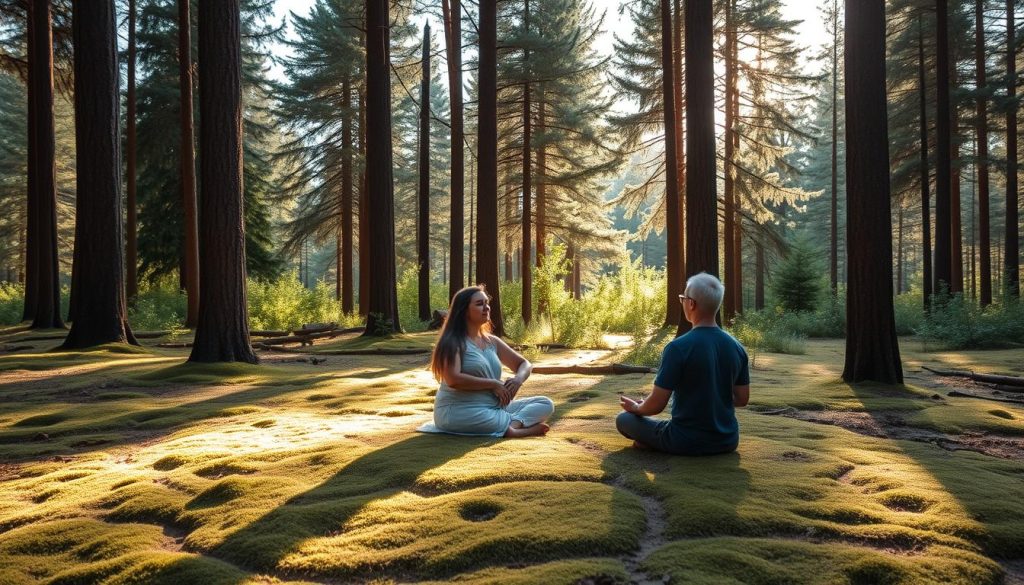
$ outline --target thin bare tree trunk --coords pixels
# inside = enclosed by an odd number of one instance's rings
[[[735,314],[735,298],[732,293],[735,285],[734,262],[735,201],[735,171],[734,167],[735,147],[733,137],[735,123],[733,105],[736,88],[736,71],[737,65],[733,51],[734,46],[735,24],[733,14],[735,7],[735,0],[728,0],[725,5],[725,57],[724,61],[725,73],[724,122],[724,159],[723,163],[724,177],[724,199],[723,203],[724,219],[723,233],[724,259],[724,283],[726,294],[722,305],[723,320],[730,321]]]
[[[765,275],[765,265],[764,248],[760,241],[755,241],[755,294],[754,307],[757,311],[764,309],[765,297],[764,279]]]
[[[360,172],[359,211],[359,308],[361,317],[367,317],[369,308],[369,279],[371,270],[370,263],[371,244],[369,233],[369,222],[370,224],[366,158],[367,148],[365,86],[365,82],[360,92],[358,101],[360,119],[359,124],[359,146],[364,162]]]
[[[126,266],[127,270],[126,281],[126,295],[129,300],[134,298],[138,293],[137,258],[137,225],[136,150],[136,27],[136,19],[137,15],[136,0],[129,0],[128,18],[127,89],[126,103],[127,109],[126,135],[127,149],[126,155],[127,219]]]
[[[1007,138],[1006,209],[1004,247],[1005,251],[1003,261],[1005,274],[1003,288],[1011,298],[1020,298],[1019,271],[1019,235],[1018,190],[1018,147],[1016,89],[1016,48],[1014,13],[1014,0],[1006,0],[1007,20],[1007,90],[1010,106],[1007,111],[1006,118]]]
[[[523,94],[523,163],[522,170],[523,176],[522,191],[523,195],[522,206],[522,238],[521,243],[522,259],[520,263],[522,285],[521,308],[521,314],[524,324],[529,324],[532,318],[532,272],[531,249],[532,244],[531,221],[532,170],[531,163],[531,143],[532,119],[530,87],[530,53],[528,47],[524,52],[524,70],[525,80]],[[529,0],[525,0],[524,21],[524,28],[529,32]]]
[[[181,115],[180,121],[181,129],[180,155],[181,197],[183,206],[184,246],[183,251],[185,276],[184,281],[188,299],[187,304],[186,327],[193,328],[197,323],[199,308],[200,280],[195,165],[192,85],[190,4],[189,0],[178,0],[178,51]]]
[[[449,300],[465,285],[463,258],[465,251],[464,216],[464,182],[465,178],[462,76],[461,0],[451,0],[450,10],[448,0],[442,0],[445,28],[451,113],[451,195],[450,246],[451,268],[449,274]]]
[[[667,245],[667,258],[666,263],[667,285],[665,325],[678,325],[681,320],[681,307],[677,295],[682,293],[684,276],[681,271],[682,251],[678,244],[680,240],[679,211],[679,201],[680,197],[678,180],[679,158],[676,124],[677,117],[675,112],[677,84],[674,73],[674,63],[672,14],[670,0],[660,0],[661,26],[661,60],[663,111],[663,123],[665,135],[665,214]]]
[[[26,39],[29,64],[27,87],[28,134],[27,139],[27,194],[25,206],[25,224],[22,229],[23,250],[24,257],[21,265],[25,275],[21,280],[24,284],[24,297],[22,321],[32,321],[35,317],[37,302],[37,285],[39,272],[37,234],[39,209],[37,187],[40,170],[38,164],[37,126],[39,118],[46,113],[39,107],[35,87],[38,83],[36,67],[43,58],[39,53],[40,48],[35,40],[36,19],[34,1],[27,4],[27,22]]]
[[[353,202],[353,148],[351,98],[351,82],[346,78],[342,86],[344,111],[342,122],[342,141],[343,145],[342,160],[342,176],[340,242],[338,276],[343,313],[350,314],[354,311],[353,292],[353,216],[352,212]]]
[[[988,138],[987,101],[982,90],[986,84],[984,12],[984,4],[982,0],[975,1],[976,32],[975,60],[976,72],[976,87],[979,89],[976,108],[976,161],[978,204],[978,230],[980,254],[980,305],[986,306],[992,303],[990,222],[989,195]]]
[[[431,317],[430,298],[430,252],[429,248],[430,186],[430,108],[430,25],[425,23],[423,37],[420,110],[419,169],[419,194],[417,244],[418,260],[418,314],[420,321],[429,321]]]
[[[937,112],[936,116],[937,137],[936,170],[935,265],[934,269],[935,281],[934,289],[936,294],[945,295],[952,290],[952,198],[951,139],[950,84],[949,75],[950,71],[948,23],[948,0],[936,0],[937,26]]]
[[[924,53],[922,17],[918,15],[919,103],[921,158],[920,165],[921,179],[922,236],[923,294],[923,302],[925,311],[930,311],[933,288],[931,226],[929,154],[927,111],[926,65]]]
[[[832,295],[836,297],[838,288],[838,147],[838,31],[839,25],[838,0],[833,0],[833,13],[835,20],[833,24],[832,77],[832,86],[831,107],[832,111],[831,170],[830,234],[830,284]]]

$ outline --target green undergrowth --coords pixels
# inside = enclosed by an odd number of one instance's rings
[[[931,443],[870,437],[844,428],[778,415],[796,409],[829,416],[854,415],[911,430],[1020,436],[1024,407],[945,396],[918,376],[919,363],[1011,373],[1019,360],[1010,353],[926,353],[906,347],[908,386],[850,385],[839,381],[841,341],[809,341],[807,356],[762,354],[752,372],[752,405],[738,411],[742,438],[737,453],[698,459],[635,451],[615,430],[619,394],[646,394],[654,378],[649,373],[602,377],[534,374],[521,395],[547,394],[557,405],[548,437],[521,441],[415,433],[416,427],[430,419],[436,383],[425,368],[426,356],[327,355],[320,366],[287,359],[258,366],[183,365],[186,350],[155,350],[150,354],[44,355],[35,370],[0,368],[0,583],[263,583],[267,582],[628,583],[632,577],[625,561],[643,540],[650,510],[660,509],[664,541],[640,566],[651,579],[680,583],[999,583],[1003,573],[998,561],[1021,559],[1024,547],[1024,462],[964,451],[949,452]],[[379,339],[354,338],[334,342],[346,347],[430,346],[434,333]],[[540,365],[572,356],[560,352],[536,355]]]

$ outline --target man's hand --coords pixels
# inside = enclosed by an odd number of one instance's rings
[[[623,395],[620,398],[620,404],[624,411],[636,414],[638,410],[643,403],[643,401],[637,401],[627,396]]]

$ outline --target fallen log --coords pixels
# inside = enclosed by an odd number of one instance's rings
[[[12,352],[19,351],[27,349],[34,349],[34,346],[30,345],[8,345],[4,344],[6,345],[0,346],[0,351],[5,352]]]
[[[183,348],[191,348],[193,344],[190,342],[164,342],[162,343],[155,344],[155,347],[162,348],[182,349]]]
[[[141,331],[132,333],[138,339],[152,339],[167,336],[173,333],[170,331]]]
[[[585,365],[563,366],[535,366],[532,371],[533,373],[546,374],[573,374],[596,375],[618,375],[636,373],[646,374],[649,373],[656,373],[656,369],[644,366],[640,366],[625,364],[612,364],[608,365],[593,365],[589,366]]]
[[[327,332],[332,331],[337,329],[338,325],[337,323],[332,322],[330,323],[318,323],[304,324],[298,329],[292,330],[292,335],[304,335]]]
[[[1024,400],[1018,399],[1000,398],[1000,397],[980,395],[953,390],[946,395],[953,397],[967,397],[980,399],[1021,405],[1024,404]]]
[[[249,332],[251,337],[282,337],[290,335],[288,330],[253,330]]]
[[[925,366],[921,368],[941,376],[958,377],[964,377],[981,382],[1011,386],[1024,387],[1024,378],[1011,376],[987,374],[978,374],[970,371],[956,370],[942,370]]]
[[[357,349],[345,349],[318,351],[317,353],[323,355],[407,355],[430,354],[434,350],[427,348],[359,348]]]

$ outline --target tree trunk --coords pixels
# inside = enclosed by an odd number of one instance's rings
[[[523,175],[522,194],[522,241],[521,245],[522,257],[520,264],[522,284],[521,315],[524,324],[529,324],[532,318],[532,264],[531,251],[532,245],[531,220],[532,171],[531,162],[531,140],[532,120],[530,87],[529,48],[524,50],[524,70],[525,80],[523,94],[523,162],[522,171]],[[528,34],[529,28],[529,0],[525,0],[524,26]]]
[[[979,262],[980,276],[980,305],[986,306],[992,303],[990,224],[989,193],[987,100],[981,90],[986,86],[985,49],[985,34],[983,17],[984,7],[982,0],[975,0],[976,32],[975,62],[976,66],[976,86],[979,90],[976,107],[976,157],[978,216],[978,231],[980,254]]]
[[[764,310],[765,290],[764,285],[765,267],[764,248],[760,241],[755,241],[755,296],[754,307],[756,311]]]
[[[366,156],[367,152],[366,113],[365,82],[363,89],[359,94],[358,104],[360,117],[359,126],[359,147],[364,163],[361,169],[359,178],[360,182],[358,218],[359,223],[359,302],[360,316],[367,317],[369,309],[369,282],[371,270],[370,263],[370,254],[372,247],[370,240],[369,227],[370,223]]]
[[[743,237],[742,206],[739,195],[739,191],[735,188],[735,182],[739,179],[734,176],[734,208],[735,220],[733,228],[733,264],[734,286],[731,294],[727,290],[725,294],[730,294],[734,297],[734,308],[737,313],[743,313],[743,252],[742,247]],[[739,111],[739,88],[735,87],[733,94],[733,113],[734,127],[732,135],[734,153],[738,153],[740,145],[740,134],[735,128],[736,121],[740,120]],[[734,32],[732,53],[734,61],[738,62],[739,57],[738,48],[738,34]],[[761,65],[761,37],[758,36],[758,69]]]
[[[958,138],[959,130],[959,115],[958,108],[951,104],[951,173],[950,218],[950,238],[951,280],[950,293],[962,293],[964,280],[963,267],[963,240],[962,217],[961,161],[960,146]],[[956,88],[957,84],[954,71],[951,81],[951,86]]]
[[[74,94],[76,141],[76,207],[74,261],[76,278],[71,292],[75,305],[88,310],[79,310],[62,347],[67,350],[115,342],[137,344],[126,319],[120,161],[119,73],[117,47],[117,29],[114,0],[90,2],[87,9],[81,2],[73,3],[74,75]]]
[[[904,217],[902,201],[897,202],[897,244],[896,248],[897,272],[896,294],[899,295],[904,291],[904,274],[903,249],[904,227]]]
[[[448,0],[442,0],[442,7],[444,12],[451,114],[451,178],[450,256],[451,264],[449,275],[449,299],[454,298],[455,294],[465,285],[463,262],[465,251],[464,216],[464,140],[462,74],[461,0],[451,0],[450,11]]]
[[[38,164],[38,145],[36,140],[38,119],[46,113],[39,105],[34,87],[38,82],[39,73],[35,72],[35,66],[44,58],[39,54],[40,48],[35,41],[35,33],[36,23],[34,2],[29,2],[27,6],[27,22],[26,39],[29,64],[27,86],[27,112],[28,116],[26,200],[25,205],[25,224],[22,230],[24,260],[21,264],[24,274],[24,297],[22,321],[31,321],[35,319],[37,303],[37,288],[39,267],[38,260],[38,236],[39,196],[37,192],[38,177],[40,170]]]
[[[250,344],[247,314],[247,293],[244,219],[243,215],[241,41],[239,0],[222,0],[218,2],[201,2],[198,6],[200,113],[200,158],[201,217],[200,244],[205,251],[199,267],[201,281],[199,312],[193,348],[189,360],[196,362],[238,362],[257,363],[258,359]]]
[[[689,275],[705,272],[718,276],[718,240],[716,182],[715,128],[714,124],[713,13],[711,0],[689,0],[685,6],[685,18],[687,127],[686,138],[687,164],[686,223],[686,267]],[[685,319],[681,319],[677,334],[688,332],[691,326]]]
[[[178,53],[181,113],[180,123],[181,127],[180,148],[181,198],[183,206],[184,246],[184,282],[188,300],[185,326],[189,328],[196,327],[199,309],[200,280],[194,144],[193,127],[194,127],[192,85],[190,4],[189,0],[178,0]]]
[[[734,167],[735,149],[733,138],[735,121],[733,109],[733,103],[736,90],[736,71],[737,65],[733,51],[735,34],[733,13],[735,9],[734,0],[730,0],[725,3],[725,55],[724,138],[723,182],[724,192],[723,210],[724,214],[723,239],[724,251],[724,279],[725,295],[722,308],[722,316],[725,321],[731,320],[735,314],[735,300],[732,289],[735,285],[734,266],[734,257],[736,253],[734,249],[735,212],[735,171]]]
[[[33,20],[33,51],[29,57],[30,74],[35,114],[34,126],[35,164],[34,192],[32,196],[35,202],[35,222],[29,221],[30,232],[29,242],[35,249],[34,307],[32,328],[63,328],[64,324],[61,316],[58,252],[55,173],[55,153],[53,75],[52,24],[51,6],[49,0],[32,0]]]
[[[838,285],[838,146],[838,33],[839,23],[838,0],[833,0],[833,28],[832,67],[832,86],[831,107],[832,111],[831,170],[830,234],[830,286],[833,297],[837,297]]]
[[[923,304],[926,312],[930,310],[933,286],[931,235],[930,185],[928,129],[927,118],[926,67],[924,54],[922,16],[918,16],[919,93],[920,138],[921,146],[921,190],[922,226]]]
[[[344,110],[342,122],[342,176],[340,242],[340,255],[338,275],[343,314],[350,314],[354,311],[353,292],[353,216],[352,212],[353,202],[353,153],[351,94],[351,84],[346,77],[342,88],[344,104]]]
[[[937,26],[937,63],[936,67],[937,85],[937,102],[936,125],[937,130],[936,177],[936,190],[934,274],[935,278],[934,293],[940,295],[948,295],[952,287],[952,223],[951,212],[952,208],[951,195],[952,189],[950,109],[949,52],[947,5],[949,0],[936,0]]]
[[[536,254],[535,264],[539,269],[543,262],[546,251],[546,213],[547,209],[546,186],[546,164],[547,158],[545,141],[541,141],[537,146],[536,184]],[[544,134],[546,123],[546,104],[543,82],[538,87],[538,103],[537,130],[540,135]],[[547,309],[538,303],[538,312],[543,313]]]
[[[845,67],[846,120],[859,120],[846,126],[847,164],[847,225],[848,287],[855,293],[847,295],[847,332],[846,355],[843,379],[849,382],[870,380],[890,384],[902,383],[903,378],[893,310],[892,255],[890,193],[885,75],[885,0],[848,1],[846,6]]]
[[[392,122],[391,113],[389,0],[366,0],[366,52],[367,86],[366,103],[367,145],[366,162],[368,217],[373,218],[368,227],[370,247],[373,251],[374,268],[369,275],[369,290],[367,323],[364,335],[371,336],[401,331],[399,319],[396,285],[394,229],[394,199],[392,165]]]
[[[126,266],[127,270],[126,281],[126,295],[129,300],[134,298],[138,293],[137,256],[137,212],[136,165],[136,21],[137,14],[136,0],[129,0],[128,16],[127,89],[126,104],[127,110],[126,133],[127,150],[126,154],[127,219]]]
[[[685,239],[684,235],[685,217],[685,167],[683,117],[683,64],[684,60],[683,49],[683,12],[681,0],[674,0],[673,13],[673,68],[674,82],[673,86],[674,104],[674,121],[677,165],[678,211],[677,215],[678,235],[680,286],[682,286],[686,275],[685,262]],[[680,308],[680,319],[682,319],[681,306]]]
[[[1006,114],[1007,152],[1005,235],[1004,241],[1005,251],[1003,260],[1005,274],[1003,288],[1011,298],[1020,298],[1019,271],[1019,236],[1018,191],[1018,161],[1017,106],[1015,98],[1016,80],[1016,68],[1014,8],[1014,0],[1007,0],[1007,89],[1010,106]]]
[[[497,36],[496,27],[497,17],[496,2],[486,1],[480,4],[479,23],[479,74],[478,121],[477,218],[476,224],[477,254],[477,280],[485,285],[491,298],[491,319],[495,335],[504,335],[499,292],[498,256],[497,185],[497,69],[496,52]]]
[[[680,239],[679,212],[678,157],[676,131],[675,94],[677,90],[674,69],[672,27],[672,16],[670,0],[660,0],[661,28],[661,58],[663,101],[663,123],[665,135],[665,213],[667,248],[667,288],[665,325],[678,325],[681,320],[681,307],[677,295],[682,293],[684,276],[681,271],[682,251],[678,244]],[[687,43],[691,39],[687,31]]]
[[[429,24],[425,24],[423,37],[420,115],[419,166],[419,194],[417,242],[418,254],[418,308],[420,321],[429,321],[431,316],[429,283],[430,284],[429,226],[430,206],[429,196],[430,192],[430,163],[429,159],[430,141],[430,31]]]

